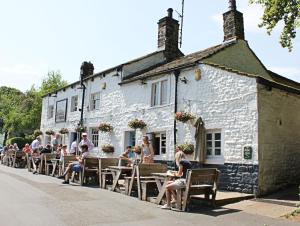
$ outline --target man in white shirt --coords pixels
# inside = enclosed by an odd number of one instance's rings
[[[77,140],[76,139],[72,142],[69,153],[73,155],[76,155],[77,145]]]
[[[78,146],[78,147],[81,153],[82,151],[82,150],[81,146],[83,145],[87,145],[88,147],[88,149],[89,153],[92,149],[93,151],[94,145],[87,137],[87,133],[82,133],[82,139]]]
[[[37,151],[39,148],[41,144],[41,140],[40,137],[37,137],[31,144],[31,148],[33,151]]]

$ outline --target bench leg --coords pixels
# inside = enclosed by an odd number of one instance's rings
[[[176,191],[177,199],[177,203],[176,206],[177,204],[177,209],[180,210],[182,209],[182,189],[178,189]]]
[[[147,199],[147,184],[146,183],[142,183],[141,189],[142,191],[141,190],[142,195],[141,199],[144,201],[148,200]]]

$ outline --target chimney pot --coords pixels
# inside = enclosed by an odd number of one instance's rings
[[[168,17],[171,18],[173,17],[173,10],[174,9],[170,8],[166,11],[168,12]]]
[[[236,0],[229,0],[229,9],[232,10],[236,10],[237,9],[236,4]]]

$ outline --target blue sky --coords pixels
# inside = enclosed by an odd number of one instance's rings
[[[171,7],[180,12],[181,7],[181,0],[154,0],[148,1],[132,0],[31,0],[0,0],[0,25],[1,29],[0,42],[0,86],[4,85],[14,87],[24,91],[30,88],[32,84],[39,86],[42,78],[46,75],[49,70],[60,70],[65,80],[73,82],[78,80],[80,64],[84,61],[91,61],[94,65],[97,72],[146,54],[156,50],[157,40],[157,21],[166,15],[167,8]],[[249,42],[250,46],[265,65],[268,68],[294,80],[300,82],[300,32],[294,44],[294,49],[292,53],[281,47],[278,42],[280,27],[273,32],[272,36],[268,36],[264,30],[256,27],[263,12],[259,6],[249,5],[247,0],[239,0],[237,4],[240,11],[244,13],[245,21],[246,38]],[[185,0],[184,42],[181,50],[186,54],[198,51],[223,42],[222,14],[228,9],[228,0],[203,1]]]

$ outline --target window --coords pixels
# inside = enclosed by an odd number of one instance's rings
[[[136,144],[135,139],[136,141],[136,138],[135,131],[126,131],[125,134],[124,147],[125,145],[124,149],[125,148],[128,146],[134,147]]]
[[[153,83],[152,85],[151,96],[151,106],[153,106],[164,105],[168,103],[167,93],[168,89],[168,84],[167,80],[163,80],[163,81]]]
[[[91,131],[91,140],[95,147],[98,147],[99,135],[98,129],[94,128],[92,128]]]
[[[48,106],[47,114],[47,118],[49,119],[53,118],[54,114],[54,105],[49,105],[51,106]]]
[[[154,154],[157,155],[166,154],[166,134],[165,132],[162,132],[158,133],[153,133],[147,134],[152,145],[154,149]]]
[[[100,106],[100,93],[98,92],[99,93],[95,93],[91,95],[91,110],[99,110]]]
[[[71,112],[74,112],[78,110],[78,96],[73,96],[71,99]]]
[[[206,147],[207,153],[206,151],[207,157],[217,157],[221,156],[221,148],[222,150],[221,143],[221,132],[219,131],[215,131],[217,132],[207,132],[206,137]]]

